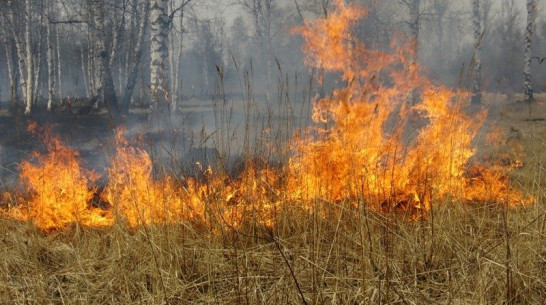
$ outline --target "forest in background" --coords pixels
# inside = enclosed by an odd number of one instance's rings
[[[311,70],[305,66],[301,48],[301,38],[292,31],[306,21],[327,16],[333,5],[332,0],[106,0],[41,0],[7,1],[0,1],[0,102],[5,106],[10,101],[26,106],[26,113],[37,105],[51,110],[69,100],[83,100],[94,105],[114,106],[120,111],[126,111],[131,104],[161,105],[163,100],[174,110],[190,98],[210,99],[217,91],[221,82],[222,92],[237,96],[245,93],[245,82],[251,82],[254,94],[271,99],[276,93],[279,80],[297,85],[321,77],[321,70]],[[536,1],[529,0],[526,7],[521,1],[511,0],[496,1],[486,0],[451,1],[447,0],[397,0],[391,1],[355,0],[349,1],[367,8],[369,14],[356,25],[355,35],[373,49],[388,50],[393,42],[417,41],[415,57],[430,77],[449,86],[466,88],[479,87],[472,90],[510,94],[523,91],[524,71],[527,64],[534,91],[545,91],[546,66],[541,60],[546,54],[546,22],[542,9]],[[316,91],[325,95],[325,88],[340,87],[339,79],[334,75],[326,75],[324,85]]]

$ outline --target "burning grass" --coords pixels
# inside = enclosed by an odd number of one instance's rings
[[[336,0],[337,10],[299,30],[305,41],[308,65],[341,74],[346,86],[334,91],[330,97],[314,101],[312,116],[314,123],[276,151],[289,150],[280,166],[246,159],[237,175],[205,166],[198,177],[154,175],[152,158],[144,148],[127,140],[123,129],[116,131],[115,148],[105,172],[105,185],[98,186],[99,175],[85,168],[75,152],[43,129],[33,126],[45,144],[45,153],[34,153],[32,159],[21,164],[21,192],[5,193],[2,200],[6,205],[0,225],[3,258],[0,303],[32,303],[63,302],[89,304],[120,303],[172,304],[189,303],[255,304],[328,303],[536,303],[546,298],[546,284],[543,279],[546,268],[544,189],[541,141],[523,142],[521,149],[478,152],[474,146],[485,138],[478,135],[487,118],[484,110],[467,113],[468,94],[430,82],[418,73],[418,65],[407,60],[407,48],[394,45],[392,54],[370,50],[351,36],[350,26],[366,12]],[[491,133],[487,140],[497,143],[505,136]],[[520,189],[513,186],[510,176],[519,176]]]
[[[425,215],[435,201],[468,202],[492,202],[513,206],[534,201],[511,186],[508,176],[502,167],[488,167],[471,160],[477,150],[471,146],[486,117],[485,110],[469,116],[466,112],[469,94],[433,83],[419,73],[419,66],[409,59],[412,48],[393,44],[391,53],[371,50],[351,35],[351,26],[366,13],[363,9],[336,1],[337,9],[327,18],[308,23],[298,31],[303,35],[307,65],[340,74],[347,86],[333,91],[332,96],[314,101],[312,117],[314,124],[288,144],[291,148],[287,164],[276,169],[256,167],[252,162],[247,162],[239,177],[230,177],[225,173],[215,173],[209,168],[203,170],[203,180],[173,177],[152,178],[152,161],[145,150],[128,144],[121,129],[116,136],[116,152],[109,162],[107,187],[98,195],[94,182],[97,178],[95,174],[80,167],[76,152],[62,145],[59,139],[46,134],[43,138],[48,154],[36,154],[36,165],[25,161],[20,169],[29,199],[12,208],[7,214],[22,220],[29,219],[43,230],[61,229],[72,223],[80,223],[85,226],[109,226],[116,220],[126,223],[133,229],[141,225],[177,223],[187,221],[202,221],[211,217],[222,219],[228,228],[240,226],[249,213],[262,224],[274,225],[275,211],[282,208],[279,202],[294,204],[309,210],[315,200],[337,203],[347,201],[379,211],[406,210],[418,217]],[[105,210],[91,207],[89,202],[97,194],[111,209]]]

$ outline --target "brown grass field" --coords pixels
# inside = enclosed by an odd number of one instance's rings
[[[107,228],[95,229],[74,225],[64,230],[45,233],[28,223],[0,217],[0,304],[544,304],[546,297],[546,212],[544,166],[546,159],[546,95],[537,95],[538,102],[530,106],[514,102],[517,98],[490,94],[485,104],[489,109],[489,119],[485,126],[500,126],[511,144],[524,150],[523,165],[511,173],[512,185],[535,197],[537,203],[527,206],[507,207],[496,202],[467,204],[435,201],[429,214],[416,221],[410,221],[402,214],[377,212],[366,208],[362,203],[356,207],[315,199],[311,210],[305,210],[290,202],[283,203],[280,210],[275,212],[274,225],[270,227],[259,225],[259,211],[249,216],[245,224],[235,229],[224,226],[221,219],[211,217],[201,224],[188,221],[130,229],[119,223]]]

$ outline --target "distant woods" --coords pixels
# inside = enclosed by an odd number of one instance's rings
[[[89,111],[105,109],[117,120],[135,106],[147,108],[161,116],[184,108],[184,99],[194,98],[209,99],[220,92],[234,96],[243,95],[251,88],[252,94],[271,100],[276,97],[279,81],[290,81],[295,98],[305,81],[324,77],[324,84],[309,89],[321,94],[330,88],[340,85],[336,75],[321,75],[324,71],[314,71],[304,66],[300,37],[291,33],[306,20],[327,16],[333,8],[334,0],[24,0],[20,1],[0,1],[0,106],[8,104],[25,112],[67,110],[76,103],[83,103]],[[533,92],[546,91],[546,69],[542,69],[546,47],[546,21],[540,1],[495,0],[401,0],[389,1],[355,0],[349,1],[367,8],[367,16],[357,24],[353,33],[372,48],[388,51],[394,41],[408,44],[410,61],[421,64],[431,77],[447,85],[464,87],[473,92],[474,102],[479,103],[483,92],[524,93],[527,101],[533,100]]]

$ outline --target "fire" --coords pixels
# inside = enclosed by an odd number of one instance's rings
[[[246,166],[237,177],[204,168],[200,179],[174,176],[154,177],[152,159],[144,149],[128,142],[123,129],[117,131],[115,139],[116,150],[107,169],[108,183],[101,192],[96,185],[99,175],[80,166],[78,152],[65,146],[58,138],[52,137],[48,129],[32,124],[28,127],[40,135],[46,147],[46,153],[34,153],[32,161],[23,161],[20,170],[25,192],[5,214],[20,220],[29,220],[44,231],[62,229],[74,223],[92,227],[109,226],[118,221],[133,229],[143,226],[195,222],[216,230],[218,225],[236,229],[253,222],[270,227],[275,225],[277,214],[287,202],[306,208],[316,199],[323,199],[327,202],[347,202],[365,204],[370,208],[382,211],[403,210],[427,212],[436,201],[488,201],[514,205],[532,201],[513,188],[503,167],[498,165],[487,167],[474,162],[476,151],[472,146],[474,138],[484,123],[486,111],[469,116],[465,111],[469,98],[468,93],[433,83],[420,74],[418,65],[407,59],[411,48],[392,44],[390,53],[369,49],[351,34],[351,27],[366,14],[366,10],[335,0],[336,9],[326,18],[307,23],[297,31],[303,35],[306,64],[339,74],[346,86],[334,91],[330,97],[315,100],[312,116],[315,123],[304,134],[295,136],[291,143],[292,152],[284,168],[272,168],[265,162],[246,161]],[[101,209],[92,203],[98,197],[104,204]]]
[[[34,122],[29,125],[29,131],[40,135],[46,147],[46,153],[33,152],[33,161],[23,161],[21,165],[21,178],[29,197],[27,201],[9,210],[8,214],[16,219],[25,220],[30,220],[38,227],[46,231],[63,228],[71,224],[76,223],[92,227],[98,227],[110,225],[112,221],[107,212],[99,208],[93,207],[90,203],[95,191],[93,184],[99,176],[92,171],[86,170],[80,166],[77,152],[67,147],[57,138],[52,137],[49,128],[38,128]]]
[[[340,74],[347,87],[334,91],[331,97],[321,99],[315,102],[312,117],[315,123],[294,145],[295,154],[290,161],[290,175],[288,188],[300,199],[306,201],[317,197],[332,201],[359,199],[365,201],[370,207],[385,210],[400,207],[428,210],[433,201],[447,200],[472,201],[496,200],[511,204],[517,204],[523,201],[521,193],[509,187],[507,176],[500,171],[479,167],[479,175],[469,174],[468,166],[476,151],[472,147],[472,141],[485,121],[486,113],[481,112],[473,116],[467,115],[464,111],[469,95],[462,91],[451,90],[441,85],[434,84],[418,73],[419,68],[406,54],[411,51],[411,41],[408,47],[390,46],[396,51],[389,53],[371,50],[351,35],[351,26],[366,13],[364,9],[344,5],[342,0],[337,0],[337,10],[324,19],[315,21],[298,30],[303,36],[307,64]],[[411,96],[416,93],[419,97],[419,103],[412,104]]]

